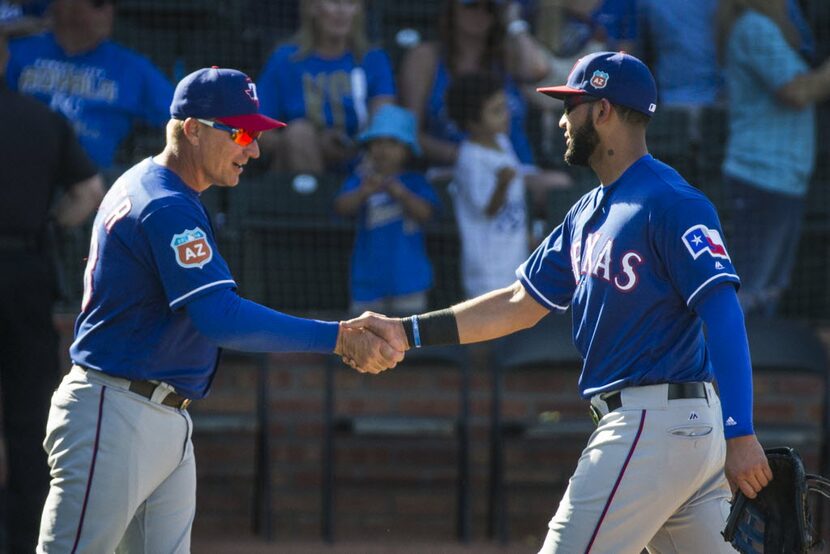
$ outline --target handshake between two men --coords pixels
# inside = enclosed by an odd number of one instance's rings
[[[371,312],[365,312],[360,317],[341,322],[334,353],[341,357],[342,361],[361,373],[377,374],[394,367],[403,360],[405,352],[411,347],[402,320],[398,318],[391,318]]]

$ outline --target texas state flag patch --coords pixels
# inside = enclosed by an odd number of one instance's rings
[[[710,229],[704,225],[699,224],[691,227],[683,233],[682,240],[692,257],[696,259],[707,251],[711,257],[719,258],[730,259],[725,247],[723,239],[718,230]]]

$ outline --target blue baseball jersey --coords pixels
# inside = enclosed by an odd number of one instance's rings
[[[579,382],[580,394],[586,399],[598,393],[634,386],[671,382],[712,381],[714,376],[703,333],[702,322],[692,309],[707,290],[721,282],[740,283],[727,252],[719,220],[711,202],[670,167],[646,155],[630,166],[616,182],[587,193],[570,210],[562,222],[517,270],[517,276],[531,296],[548,308],[561,311],[572,308],[574,341],[584,360]]]
[[[136,165],[119,178],[104,198],[94,221],[89,257],[84,277],[84,294],[82,308],[75,325],[75,338],[70,350],[72,361],[79,365],[133,380],[159,379],[175,387],[177,392],[191,399],[203,398],[207,392],[218,360],[218,346],[199,333],[184,309],[188,302],[217,289],[237,287],[224,260],[219,254],[210,222],[197,192],[190,188],[173,172],[148,158]]]
[[[262,113],[286,122],[301,118],[307,119],[321,128],[335,128],[343,130],[350,136],[354,136],[368,123],[370,101],[379,96],[395,96],[396,92],[392,67],[388,55],[381,49],[370,49],[359,62],[352,53],[348,52],[336,59],[326,59],[312,53],[302,56],[298,54],[298,46],[290,44],[278,48],[269,59],[257,83]]]
[[[162,126],[169,118],[169,108],[173,93],[173,86],[163,74],[146,58],[111,41],[105,41],[91,51],[76,55],[67,55],[50,33],[10,41],[9,47],[11,55],[6,74],[7,82],[12,89],[35,97],[47,104],[55,111],[63,114],[71,121],[81,144],[99,167],[111,167],[116,149],[123,139],[131,132],[134,118],[155,126]]]
[[[427,254],[423,228],[418,222],[406,217],[401,204],[384,191],[372,194],[366,201],[358,214],[357,230],[351,262],[351,289],[352,299],[358,301],[369,301],[427,290],[432,284],[432,266]],[[438,197],[422,174],[414,172],[405,172],[396,176],[409,191],[433,205],[434,210],[439,207]],[[353,174],[343,185],[340,195],[355,190],[360,186],[361,177]]]

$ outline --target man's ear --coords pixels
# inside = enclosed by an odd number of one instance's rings
[[[606,99],[604,98],[594,104],[596,108],[594,112],[596,115],[594,122],[595,126],[597,125],[601,125],[608,122],[611,118],[613,107],[611,103]]]
[[[185,119],[182,126],[184,135],[191,144],[196,145],[199,143],[200,136],[203,126],[199,123],[197,119],[188,117],[190,118]]]

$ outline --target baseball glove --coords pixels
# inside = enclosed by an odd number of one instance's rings
[[[809,491],[830,498],[830,480],[823,477],[806,473],[801,458],[794,449],[786,447],[765,449],[774,479],[753,499],[746,498],[739,490],[733,503],[723,534],[726,541],[730,542],[737,551],[743,554],[806,554],[820,543],[814,532],[807,499]]]

